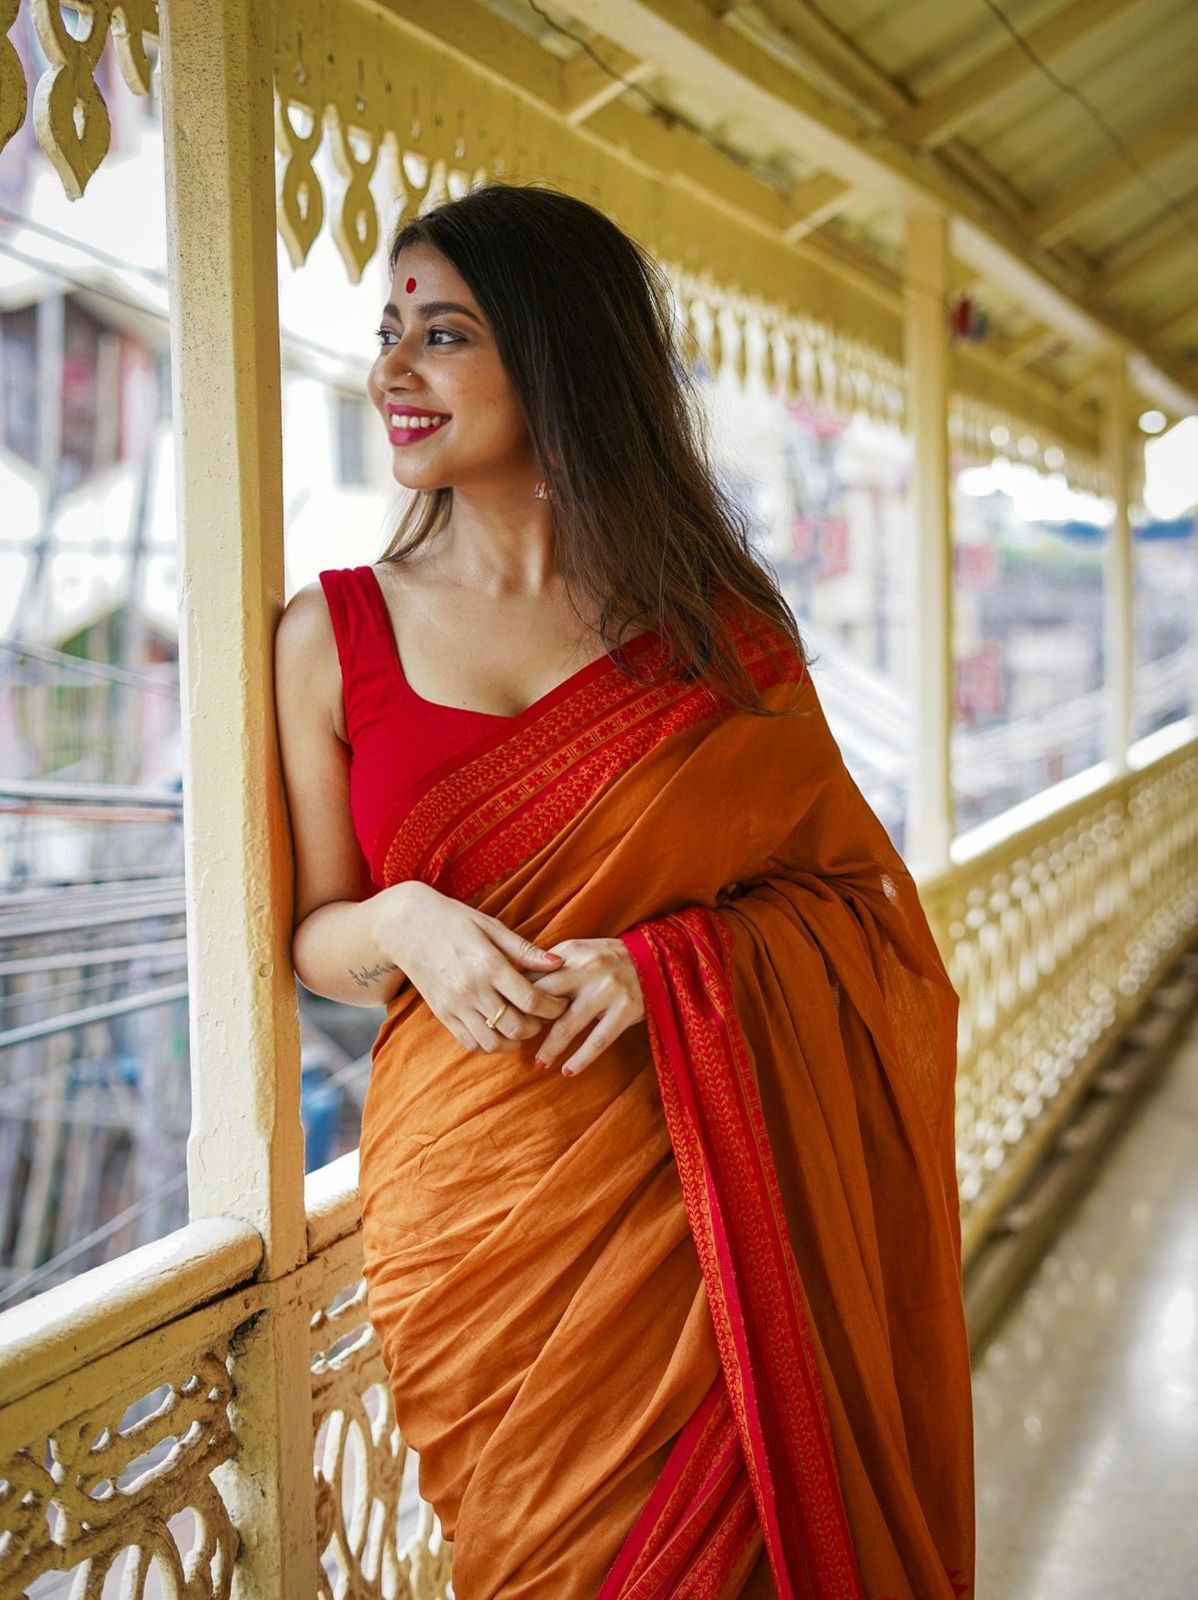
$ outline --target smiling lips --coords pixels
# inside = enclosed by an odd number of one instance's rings
[[[414,408],[387,408],[390,420],[389,435],[391,442],[399,444],[411,444],[439,430],[449,419],[448,415],[430,412]]]

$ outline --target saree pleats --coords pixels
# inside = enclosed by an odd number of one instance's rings
[[[464,1051],[408,984],[394,997],[376,1042],[359,1155],[369,1313],[380,1333],[400,1428],[420,1457],[421,1487],[453,1541],[456,1600],[785,1600],[973,1600],[972,1422],[953,1146],[956,1001],[904,864],[846,771],[802,664],[768,629],[744,625],[737,644],[767,703],[802,715],[764,718],[728,710],[693,682],[634,683],[611,665],[438,777],[394,834],[386,878],[421,877],[547,947],[565,938],[622,937],[640,974],[647,1015],[574,1080],[532,1069],[537,1040],[511,1052]]]

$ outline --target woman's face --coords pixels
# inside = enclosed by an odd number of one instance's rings
[[[378,354],[367,379],[368,394],[383,421],[392,449],[394,478],[406,488],[428,490],[449,486],[483,493],[515,489],[525,497],[541,474],[520,403],[502,364],[490,327],[463,279],[444,256],[425,243],[403,248],[397,258],[389,300],[380,319]]]

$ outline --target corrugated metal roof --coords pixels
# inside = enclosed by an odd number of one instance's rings
[[[822,245],[847,268],[901,275],[905,211],[920,189],[969,225],[954,237],[958,260],[954,289],[972,291],[989,314],[989,344],[1013,368],[1041,376],[1079,411],[1097,404],[1103,338],[1109,333],[1142,353],[1137,379],[1157,379],[1155,398],[1173,417],[1198,405],[1198,10],[1191,0],[901,0],[762,0],[725,5],[718,0],[486,0],[488,10],[582,76],[613,75],[611,98],[651,116],[654,102],[815,204],[806,243]],[[1032,268],[1046,293],[1030,297],[1016,261]],[[998,251],[967,248],[975,233],[998,242]],[[778,118],[784,102],[802,121]],[[1066,302],[1082,311],[1078,320],[1062,314]]]

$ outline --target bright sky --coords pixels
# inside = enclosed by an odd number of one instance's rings
[[[1198,507],[1198,416],[1190,415],[1163,434],[1147,442],[1145,449],[1146,472],[1144,498],[1147,508],[1154,517],[1170,520]]]

